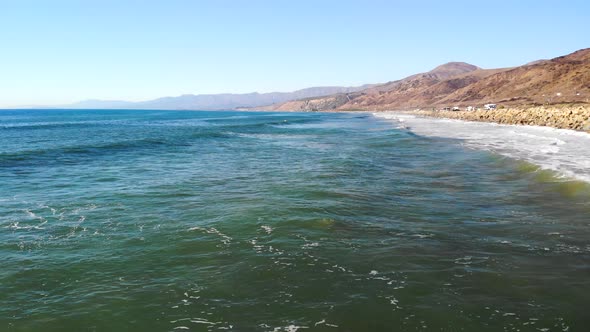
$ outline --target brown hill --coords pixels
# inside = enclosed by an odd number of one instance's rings
[[[527,104],[542,104],[547,103],[551,104],[569,102],[587,102],[590,97],[590,49],[583,49],[568,55],[530,65],[522,66],[487,77],[470,85],[457,90],[442,99],[439,103],[455,103],[464,104],[490,102],[501,103],[510,105]]]
[[[421,84],[417,82],[424,81],[428,82],[431,81],[439,81],[444,80],[466,73],[480,69],[479,67],[463,62],[451,62],[439,66],[428,72],[412,75],[403,79],[389,82],[375,86],[364,91],[365,93],[388,91],[396,89],[402,86],[414,85]]]
[[[381,109],[418,108],[436,105],[438,101],[461,88],[468,86],[484,78],[508,69],[485,70],[479,68],[468,72],[458,73],[453,76],[449,75],[444,79],[424,75],[418,78],[406,80],[395,88],[388,91],[381,91],[377,93],[365,90],[362,95],[360,95],[340,107],[342,109]]]
[[[262,110],[297,111],[305,111],[332,110],[346,108],[362,108],[375,105],[385,105],[390,103],[390,100],[397,99],[400,103],[406,101],[415,93],[421,91],[442,81],[458,76],[467,74],[471,72],[482,71],[479,67],[462,62],[452,62],[437,67],[428,72],[413,75],[400,80],[388,82],[388,83],[375,85],[364,90],[360,93],[356,92],[331,95],[321,97],[301,99],[257,108]]]
[[[268,106],[263,109],[304,111],[329,110],[370,110],[432,108],[451,106],[480,106],[485,103],[497,103],[509,106],[528,104],[550,104],[576,102],[589,102],[590,94],[590,49],[583,49],[568,55],[549,60],[536,61],[516,68],[482,69],[466,63],[452,62],[438,67],[429,72],[413,75],[404,79],[374,86],[359,92],[340,94],[299,100]]]

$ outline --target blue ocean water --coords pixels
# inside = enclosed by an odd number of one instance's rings
[[[70,110],[19,110],[0,111],[0,331],[171,331],[175,330],[298,331],[580,331],[589,328],[590,276],[590,188],[587,183],[562,178],[526,162],[463,146],[459,140],[421,136],[365,113],[293,113]]]

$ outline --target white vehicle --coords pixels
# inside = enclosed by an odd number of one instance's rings
[[[496,109],[497,105],[495,104],[485,104],[484,107],[485,110],[492,110]]]

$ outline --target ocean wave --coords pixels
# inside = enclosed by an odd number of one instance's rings
[[[103,144],[85,144],[73,146],[64,146],[49,148],[42,148],[12,152],[0,153],[0,167],[33,166],[41,166],[49,164],[58,164],[63,161],[67,161],[68,163],[85,161],[84,157],[96,157],[102,155],[106,155],[110,156],[114,153],[118,153],[141,149],[152,149],[161,146],[185,145],[183,143],[171,140],[149,138],[145,139],[119,141]]]
[[[109,124],[99,121],[85,121],[65,122],[59,121],[61,122],[29,122],[11,123],[7,123],[0,125],[0,129],[5,130],[27,130],[50,129],[57,129],[79,127],[88,127]]]
[[[403,125],[404,128],[419,135],[430,137],[439,137],[457,139],[466,147],[479,150],[485,150],[518,160],[524,160],[539,166],[543,169],[554,171],[565,177],[590,182],[590,134],[568,130],[547,127],[506,125],[480,122],[472,122],[457,120],[428,118],[390,112],[374,113],[376,117],[394,121]]]

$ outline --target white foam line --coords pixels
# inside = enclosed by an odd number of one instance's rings
[[[512,158],[526,161],[537,165],[543,169],[552,170],[563,176],[580,180],[590,182],[590,134],[571,130],[537,126],[508,125],[482,122],[474,122],[450,119],[430,118],[392,112],[372,113],[375,117],[390,120],[398,126],[402,124],[404,128],[423,136],[449,138],[462,140],[463,144],[467,147],[475,149],[491,151]]]

